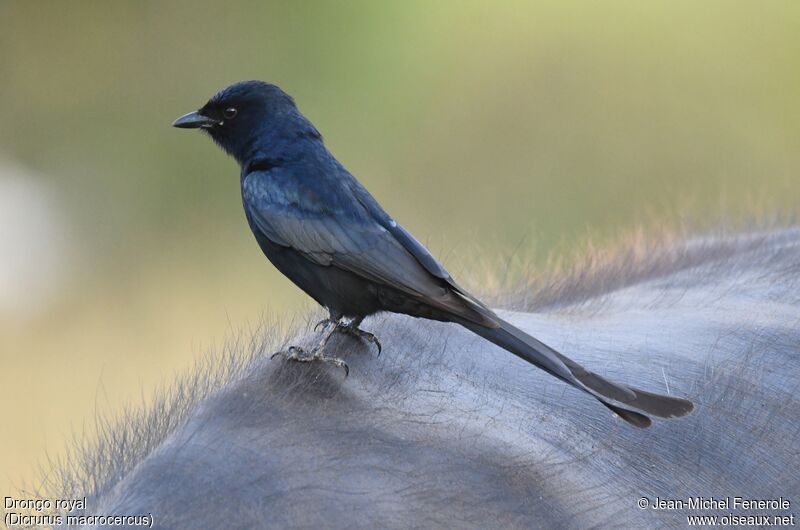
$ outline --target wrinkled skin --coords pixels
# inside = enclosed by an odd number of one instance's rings
[[[799,229],[785,229],[723,257],[713,253],[607,293],[538,313],[502,312],[503,317],[588,366],[616,380],[656,392],[689,397],[697,407],[692,415],[678,420],[656,422],[650,430],[635,429],[614,418],[594,400],[459,327],[395,315],[365,320],[364,327],[377,333],[385,348],[380,358],[368,344],[343,336],[335,338],[331,350],[350,364],[349,379],[332,366],[271,361],[265,350],[243,378],[234,380],[198,404],[184,421],[128,472],[103,482],[89,501],[88,514],[153,514],[156,528],[431,528],[686,527],[686,513],[800,514],[800,234]],[[793,505],[789,511],[640,510],[639,498],[684,499],[691,497],[789,498]]]

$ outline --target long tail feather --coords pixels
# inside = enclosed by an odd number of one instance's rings
[[[590,394],[629,423],[637,427],[648,428],[652,423],[648,415],[664,418],[674,418],[689,414],[694,406],[689,400],[656,394],[612,382],[590,371],[509,323],[496,317],[499,327],[493,328],[485,327],[465,320],[458,323],[470,330],[556,377]]]

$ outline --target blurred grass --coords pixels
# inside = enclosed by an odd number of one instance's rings
[[[748,212],[754,202],[779,210],[795,209],[800,195],[800,4],[789,1],[630,1],[600,2],[185,2],[0,2],[0,154],[43,175],[67,205],[80,257],[60,295],[40,315],[0,320],[4,428],[0,446],[0,491],[35,478],[34,465],[46,450],[59,455],[72,430],[89,429],[95,412],[138,400],[197,354],[264,311],[295,311],[311,305],[263,259],[243,220],[235,165],[205,138],[168,127],[174,117],[200,106],[215,90],[240,79],[259,78],[277,83],[289,92],[322,132],[332,150],[401,222],[432,247],[456,275],[469,267],[464,248],[509,254],[519,245],[535,245],[540,256],[592,232],[602,239],[644,217]]]

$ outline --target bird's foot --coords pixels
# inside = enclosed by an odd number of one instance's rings
[[[323,327],[323,329],[329,325],[333,324],[337,324],[340,322],[339,321],[329,317],[321,320],[317,323],[316,324],[313,329],[315,332],[319,330],[320,327]]]
[[[296,346],[292,346],[285,350],[276,352],[271,356],[271,360],[280,355],[283,355],[285,360],[297,362],[310,362],[319,361],[333,364],[335,366],[343,369],[345,373],[345,379],[349,374],[349,367],[345,361],[339,358],[326,356],[321,350],[312,350],[309,352],[302,348]]]
[[[357,325],[349,324],[339,324],[336,330],[341,333],[365,340],[376,345],[378,352],[378,356],[380,356],[382,349],[381,343],[374,334],[360,329]]]

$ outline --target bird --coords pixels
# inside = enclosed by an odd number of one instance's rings
[[[458,324],[566,383],[588,393],[631,425],[644,429],[653,423],[650,417],[671,418],[685,416],[694,409],[691,400],[657,394],[607,380],[499,317],[495,312],[458,284],[439,261],[407,230],[393,219],[367,190],[329,151],[319,131],[300,111],[293,98],[276,85],[261,81],[240,81],[217,92],[201,108],[175,119],[173,127],[202,130],[239,164],[242,201],[248,224],[265,256],[283,274],[329,312],[329,316],[317,325],[324,327],[318,345],[309,351],[294,346],[283,352],[288,360],[301,361],[325,361],[350,371],[342,359],[326,355],[325,348],[335,331],[373,342],[380,352],[381,344],[375,335],[359,328],[366,316],[387,312]]]

